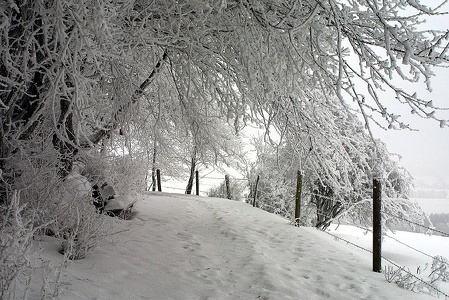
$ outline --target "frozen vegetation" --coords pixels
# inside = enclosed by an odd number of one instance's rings
[[[442,100],[415,92],[419,86],[431,91],[431,80],[437,67],[448,68],[449,35],[446,28],[423,28],[424,20],[444,16],[444,6],[403,0],[378,1],[374,0],[207,0],[98,0],[0,0],[0,299],[49,297],[99,299],[165,298],[222,298],[315,299],[326,298],[381,299],[423,297],[387,283],[381,274],[371,274],[366,255],[333,240],[323,231],[342,218],[366,227],[371,225],[373,180],[382,184],[384,234],[402,219],[424,225],[428,220],[422,210],[408,199],[413,178],[373,133],[372,125],[387,130],[413,130],[413,118],[423,118],[445,131],[449,128],[448,105]],[[165,177],[183,180],[186,194],[192,193],[195,173],[212,168],[221,171],[229,166],[241,174],[248,197],[257,196],[260,210],[243,203],[159,194],[138,196],[155,188],[159,169]],[[251,156],[241,134],[250,126],[262,132],[252,142],[254,151]],[[300,198],[304,208],[302,216],[293,216],[296,182],[301,182]],[[410,112],[406,117],[396,111],[396,104]],[[301,225],[300,229],[289,225],[290,220]]]

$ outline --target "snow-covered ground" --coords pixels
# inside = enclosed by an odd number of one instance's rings
[[[138,215],[131,221],[115,220],[116,225],[113,231],[119,231],[85,259],[70,263],[62,278],[60,299],[304,299],[436,299],[430,296],[407,291],[387,282],[382,274],[371,272],[371,255],[314,228],[294,227],[285,219],[250,206],[244,203],[221,199],[160,193],[149,193],[136,203]],[[385,255],[401,263],[413,258],[412,267],[421,262],[413,256],[387,241],[384,248]],[[334,234],[354,240],[369,248],[369,237],[350,228],[340,227]],[[62,256],[57,253],[58,244],[46,237],[38,243],[45,249],[44,258],[59,262]],[[426,237],[425,245],[432,245],[430,251],[436,246],[430,242],[443,237]],[[448,238],[437,253],[443,256],[442,250],[448,251]],[[401,237],[408,238],[405,232]]]
[[[428,235],[409,232],[397,231],[394,233],[388,232],[382,243],[382,255],[388,259],[403,267],[411,273],[424,278],[430,273],[430,267],[432,263],[432,257],[437,256],[442,256],[449,259],[449,238],[435,235]],[[345,225],[333,225],[329,228],[328,232],[342,239],[342,243],[346,240],[371,251],[372,249],[372,233],[353,226]],[[439,283],[439,289],[449,295],[449,283]],[[391,265],[388,261],[382,261],[383,267]]]

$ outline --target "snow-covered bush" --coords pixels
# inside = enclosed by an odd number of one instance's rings
[[[114,188],[116,193],[122,195],[136,194],[136,192],[146,190],[145,182],[146,174],[151,166],[149,164],[146,149],[132,143],[128,143],[126,138],[118,134],[111,134],[110,137],[103,145],[100,151],[93,149],[83,155],[82,160],[85,166],[81,173],[84,176],[88,179],[92,186],[96,185],[101,186],[106,183]]]
[[[445,258],[441,256],[435,256],[433,259],[430,270],[430,274],[426,277],[421,277],[419,274],[426,270],[419,271],[417,275],[412,274],[412,272],[403,268],[399,268],[389,265],[384,268],[384,275],[387,281],[391,283],[394,283],[403,288],[411,291],[429,294],[433,296],[438,296],[442,293],[439,287],[439,283],[449,281],[449,261]]]
[[[429,215],[429,219],[434,228],[435,229],[441,232],[445,233],[446,237],[449,233],[449,213],[433,213]],[[436,232],[435,234],[442,234],[437,232]]]
[[[433,282],[439,281],[448,282],[449,280],[449,260],[446,258],[442,256],[435,256],[433,259],[431,267],[431,272],[429,276],[430,278],[430,282],[435,283]]]
[[[26,204],[20,203],[20,191],[12,191],[8,199],[9,205],[0,204],[0,299],[16,299],[20,294],[19,289],[23,294],[33,275],[33,267],[32,256],[36,251],[33,247],[33,237],[39,230],[45,227],[49,223],[35,226],[33,212],[28,211]]]
[[[403,268],[396,268],[390,265],[387,267],[385,267],[384,272],[385,279],[390,283],[395,283],[400,287],[414,292],[425,293],[435,296],[437,296],[439,292],[438,288],[434,285],[413,274],[412,274],[410,270],[406,270]]]
[[[110,234],[111,219],[105,216],[98,214],[91,202],[93,200],[89,197],[78,197],[71,203],[62,205],[58,215],[56,231],[57,235],[61,240],[61,245],[59,252],[71,260],[75,260],[85,258],[87,254],[93,250],[104,241],[104,238]]]
[[[256,198],[256,206],[269,212],[277,214],[290,219],[294,218],[294,204],[295,186],[293,178],[295,174],[285,174],[286,175],[283,180],[279,180],[281,175],[276,169],[272,169],[269,173],[262,174],[259,181]],[[253,199],[248,199],[249,201],[253,201]]]
[[[73,163],[71,171],[62,179],[59,173],[61,160],[53,147],[45,147],[38,153],[39,147],[27,149],[28,143],[23,143],[22,154],[29,151],[34,153],[28,156],[15,155],[13,159],[7,161],[5,169],[18,174],[15,181],[10,184],[6,183],[6,201],[1,205],[6,207],[16,202],[20,209],[21,222],[34,229],[30,232],[29,240],[38,234],[49,234],[61,238],[61,243],[70,247],[63,246],[70,251],[63,251],[72,259],[85,257],[86,253],[95,247],[107,233],[107,227],[103,227],[104,220],[96,213],[91,194],[91,185],[87,178],[81,174],[84,164],[78,161]],[[12,244],[4,244],[4,251],[9,251],[14,249]],[[12,191],[21,189],[19,200]],[[1,214],[0,218],[7,217],[5,209]],[[82,159],[82,155],[78,155],[78,159]],[[13,273],[14,268],[10,267]]]
[[[58,187],[55,187],[55,201],[54,217],[55,221],[52,227],[53,234],[61,239],[61,247],[59,252],[65,255],[70,259],[81,259],[86,257],[87,253],[97,247],[108,234],[109,227],[104,224],[109,220],[104,216],[98,213],[93,203],[92,190],[92,186],[87,177],[81,175],[85,167],[84,163],[78,162],[72,163],[72,169]]]

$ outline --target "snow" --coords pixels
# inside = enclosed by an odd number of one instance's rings
[[[65,180],[63,190],[62,201],[69,204],[76,200],[90,196],[92,187],[88,179],[84,176],[80,174],[81,170],[84,166],[80,163],[77,162],[73,164],[73,169],[67,176]]]
[[[397,231],[394,233],[388,232],[382,243],[382,255],[408,270],[414,275],[418,275],[418,269],[421,277],[425,278],[429,273],[430,266],[433,262],[431,257],[442,256],[449,259],[449,238],[435,235],[430,235],[407,232]],[[353,226],[345,225],[333,225],[329,228],[328,232],[340,238],[356,244],[368,250],[372,250],[372,233]],[[439,288],[444,293],[449,294],[449,283],[440,283]],[[383,261],[383,267],[391,265],[389,262]]]
[[[337,240],[325,232],[305,227],[294,227],[285,219],[253,207],[245,203],[222,199],[161,193],[148,193],[136,203],[137,216],[130,221],[115,219],[114,234],[102,245],[84,259],[70,263],[62,278],[60,299],[281,299],[436,299],[430,296],[407,291],[387,282],[382,274],[371,272],[371,254],[348,244]],[[37,242],[45,249],[43,256],[56,262],[61,260],[55,241],[47,238]],[[361,241],[369,237],[359,233],[355,236],[348,231],[345,238],[356,238]],[[387,240],[385,253],[395,250]],[[408,253],[403,253],[404,262],[408,260]],[[345,233],[342,227],[336,232]]]

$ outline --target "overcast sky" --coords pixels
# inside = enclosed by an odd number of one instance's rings
[[[410,114],[410,108],[393,103],[391,107],[404,117],[412,127],[419,129],[420,132],[404,130],[390,130],[386,131],[372,126],[375,136],[386,142],[389,150],[402,156],[401,165],[407,168],[414,178],[417,188],[424,188],[424,187],[449,189],[449,127],[440,128],[438,122],[431,119],[423,119]],[[426,93],[424,84],[412,90],[417,92],[418,96],[424,96],[424,98],[433,100],[434,104],[440,106],[449,107],[449,69],[439,69],[434,71],[436,75],[432,81],[432,93]],[[439,116],[449,120],[449,110],[439,112]],[[396,99],[391,98],[392,102]]]
[[[440,129],[438,123],[431,120],[421,120],[415,119],[412,124],[414,127],[419,129],[419,132],[409,131],[404,130],[400,131],[394,131],[390,130],[386,132],[380,129],[373,130],[376,137],[378,137],[386,143],[390,152],[396,153],[402,156],[400,164],[409,170],[409,171],[415,179],[415,183],[418,188],[428,187],[449,189],[449,128]],[[447,94],[444,98],[449,102]]]
[[[419,132],[401,131],[384,131],[380,129],[374,129],[375,135],[388,144],[389,151],[402,155],[401,164],[409,170],[415,179],[415,183],[418,188],[428,187],[449,189],[449,128],[440,129],[438,122],[428,119],[422,119],[412,116],[408,107],[393,106],[401,115],[405,116],[411,125],[419,130]],[[449,69],[440,69],[434,70],[436,75],[432,80],[432,84],[433,92],[426,95],[425,86],[416,87],[412,90],[417,92],[418,96],[423,96],[427,99],[432,99],[437,106],[449,107]],[[425,27],[430,28],[438,27],[443,30],[449,30],[449,15],[429,18]],[[449,119],[449,110],[438,113],[440,116]],[[427,0],[421,3],[429,4],[443,1]],[[449,2],[444,7],[444,11],[449,11]]]

